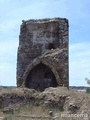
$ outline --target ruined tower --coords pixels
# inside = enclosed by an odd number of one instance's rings
[[[69,77],[68,72],[69,74],[68,67],[68,24],[68,20],[65,18],[54,18],[50,19],[32,19],[25,21],[23,19],[20,30],[19,43],[17,61],[17,85],[18,87],[23,85],[23,86],[34,89],[42,91],[46,88],[49,87],[65,86],[68,87],[69,85]]]

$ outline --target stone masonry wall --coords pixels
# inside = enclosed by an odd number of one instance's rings
[[[20,30],[19,43],[17,59],[17,85],[18,87],[24,85],[25,87],[26,83],[31,81],[27,81],[27,79],[30,73],[34,67],[42,63],[48,67],[50,68],[56,79],[58,85],[63,86],[61,85],[66,86],[68,87],[69,83],[68,76],[68,20],[65,18],[54,18],[50,19],[39,19],[37,20],[33,19],[25,21],[23,19]],[[38,69],[39,71],[39,68]]]

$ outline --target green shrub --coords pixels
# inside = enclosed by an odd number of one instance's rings
[[[39,99],[36,99],[34,103],[35,106],[39,106],[41,102]]]
[[[85,92],[90,94],[90,88],[87,88],[86,90],[87,91]]]

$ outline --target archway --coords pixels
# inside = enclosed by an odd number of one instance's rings
[[[27,77],[25,83],[25,87],[32,88],[30,89],[35,89],[41,91],[42,91],[46,88],[51,87],[57,87],[58,85],[56,81],[55,75],[54,74],[49,67],[42,63],[40,63],[37,65],[33,68],[32,68]]]

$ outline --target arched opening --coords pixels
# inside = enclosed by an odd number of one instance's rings
[[[25,87],[26,87],[40,91],[42,91],[46,88],[51,87],[57,87],[58,85],[56,81],[55,75],[54,74],[49,67],[41,63],[39,64],[32,69],[28,75],[26,80]]]

